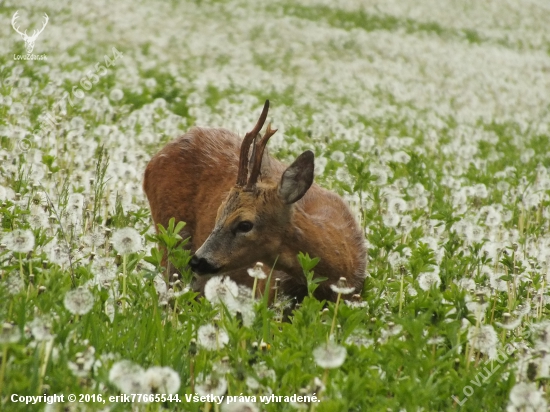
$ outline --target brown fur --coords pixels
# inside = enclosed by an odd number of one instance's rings
[[[227,130],[194,127],[187,133],[168,144],[153,157],[146,168],[143,187],[149,201],[154,222],[166,226],[170,218],[186,222],[184,237],[191,236],[190,249],[194,254],[215,229],[223,234],[208,240],[212,245],[209,252],[223,268],[222,272],[242,284],[251,285],[252,280],[245,271],[259,261],[271,268],[276,261],[273,278],[280,277],[282,293],[301,299],[307,295],[306,281],[296,256],[300,251],[321,259],[314,271],[316,276],[329,278],[314,293],[318,299],[336,300],[336,295],[329,287],[344,276],[349,286],[355,286],[355,293],[361,293],[365,274],[366,252],[363,235],[346,204],[339,196],[313,184],[301,199],[290,205],[284,204],[276,191],[286,166],[264,153],[260,180],[251,192],[235,185],[242,139]],[[241,240],[243,247],[233,248],[236,243],[230,238],[229,229],[240,220],[256,220],[258,228]],[[200,277],[199,284],[203,284],[208,277]]]

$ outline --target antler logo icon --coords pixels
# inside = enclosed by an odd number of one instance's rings
[[[11,24],[14,30],[19,34],[20,34],[25,42],[25,45],[27,53],[31,54],[34,48],[35,42],[38,37],[42,32],[46,26],[49,20],[48,14],[44,13],[44,22],[42,28],[39,30],[34,30],[32,35],[27,35],[27,31],[23,32],[19,31],[19,26],[16,26],[16,20],[19,18],[18,11],[16,11],[12,18]]]

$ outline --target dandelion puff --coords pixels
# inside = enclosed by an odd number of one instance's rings
[[[267,276],[263,270],[263,265],[261,262],[257,262],[253,268],[246,269],[249,275],[250,276],[261,280],[267,278]]]
[[[485,313],[486,313],[488,307],[488,303],[481,303],[473,301],[471,301],[466,303],[466,306],[470,312],[472,312],[478,321],[482,322],[485,317]]]
[[[54,338],[54,336],[51,332],[51,328],[43,319],[39,318],[35,318],[29,325],[32,334],[36,341],[46,341],[50,340]]]
[[[274,370],[269,368],[268,367],[265,363],[261,362],[261,363],[254,364],[253,368],[256,373],[257,377],[261,380],[265,379],[269,381],[275,381],[276,379],[276,374]]]
[[[470,278],[461,278],[457,283],[458,286],[468,291],[473,291],[476,289],[476,285],[474,280]]]
[[[79,315],[83,315],[87,313],[93,308],[94,298],[91,292],[87,289],[83,287],[78,288],[67,292],[64,299],[64,304],[67,310],[74,314]]]
[[[33,250],[35,243],[35,239],[32,231],[28,230],[16,229],[4,236],[3,242],[6,246],[6,248],[14,252],[23,253],[27,253]]]
[[[520,382],[513,387],[510,393],[509,399],[510,401],[507,410],[508,412],[523,411],[529,411],[534,412],[543,411],[547,411],[547,403],[543,396],[542,392],[538,390],[535,383]]]
[[[147,387],[144,381],[144,370],[141,366],[137,365],[132,362],[127,360],[125,360],[114,363],[109,372],[109,380],[125,394],[140,393],[146,393]]]
[[[114,232],[112,238],[113,246],[117,252],[118,252],[122,255],[126,255],[137,252],[142,248],[142,243],[141,235],[135,229],[130,227],[119,229]]]
[[[338,294],[342,294],[345,295],[353,293],[355,291],[355,287],[348,287],[346,283],[347,283],[347,279],[345,277],[341,277],[336,284],[331,284],[330,286],[331,290]]]
[[[204,288],[204,294],[206,299],[213,304],[223,304],[227,306],[230,306],[239,292],[237,284],[228,277],[222,276],[216,276],[207,281]]]
[[[331,159],[337,162],[339,162],[341,163],[345,161],[345,154],[342,152],[338,150],[336,150],[330,155]]]
[[[399,197],[392,197],[388,202],[388,208],[391,213],[400,214],[402,214],[406,212],[408,207],[407,202],[403,199]]]
[[[240,285],[238,287],[238,295],[232,300],[228,301],[227,308],[232,315],[236,315],[238,314],[241,316],[243,325],[247,327],[251,326],[255,318],[254,303],[255,302],[252,296],[252,290],[246,286]]]
[[[14,272],[7,277],[5,285],[6,285],[7,292],[11,295],[15,295],[22,291],[23,290],[25,286],[24,282],[19,275]]]
[[[122,100],[124,96],[124,92],[120,89],[116,88],[112,90],[109,95],[109,98],[114,101],[118,101]]]
[[[438,288],[441,284],[441,280],[438,274],[434,272],[424,272],[419,275],[417,280],[419,286],[422,290],[427,291],[434,287]]]
[[[80,193],[73,193],[68,196],[68,199],[67,204],[68,208],[72,209],[76,211],[82,211],[84,204],[84,196]]]
[[[97,287],[109,288],[114,280],[116,279],[117,274],[117,270],[113,259],[109,258],[103,258],[97,257],[93,262],[91,267],[91,271],[94,275],[93,284],[99,286]]]
[[[504,313],[503,316],[505,319],[505,323],[495,322],[497,326],[507,330],[513,330],[520,326],[520,325],[522,321],[522,317],[521,316],[515,319],[512,319],[510,314],[508,313]]]
[[[382,219],[385,226],[390,227],[396,227],[400,224],[401,217],[399,214],[389,211],[383,214],[382,215]]]
[[[78,353],[75,362],[69,361],[68,363],[68,367],[75,376],[78,377],[84,378],[88,376],[94,364],[95,360],[94,353],[95,355],[95,349],[93,346],[89,346],[83,353]]]
[[[4,323],[0,332],[0,344],[17,343],[21,338],[21,333],[19,328],[9,323]]]
[[[196,386],[196,392],[201,396],[213,395],[214,396],[220,396],[225,394],[227,390],[227,379],[213,375],[208,375],[202,382]]]
[[[402,331],[403,328],[402,325],[397,325],[392,322],[388,322],[388,329],[382,329],[380,339],[379,337],[378,342],[382,344],[386,343],[389,339],[390,337],[399,335]]]
[[[363,333],[355,332],[346,338],[345,343],[349,345],[354,345],[360,347],[365,347],[365,348],[370,346],[374,343],[373,339],[368,337]]]
[[[229,341],[229,337],[225,330],[217,327],[211,324],[199,326],[197,333],[197,338],[198,344],[207,350],[213,351],[225,346]]]
[[[85,244],[91,247],[98,247],[104,244],[105,240],[105,235],[103,230],[99,228],[95,228],[94,230],[89,233],[86,234],[82,239]]]
[[[179,390],[181,381],[180,382],[180,377],[171,367],[165,367],[155,366],[150,368],[145,372],[144,381],[145,385],[149,388],[149,392],[153,393],[170,394],[175,394]]]
[[[321,367],[327,369],[337,368],[341,366],[344,362],[346,357],[347,352],[345,347],[336,344],[332,342],[318,346],[315,350],[314,348],[313,354],[315,362]]]
[[[493,358],[496,354],[496,346],[498,342],[497,334],[492,325],[483,325],[478,327],[474,326],[471,326],[468,331],[468,339],[471,346],[475,349],[482,353],[487,354],[489,358]]]

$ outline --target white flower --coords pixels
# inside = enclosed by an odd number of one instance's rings
[[[95,353],[95,349],[93,346],[89,346],[83,353],[77,353],[76,360],[75,362],[69,361],[68,366],[71,371],[76,377],[80,377],[84,378],[88,376],[94,363],[95,359],[94,355]]]
[[[114,385],[118,387],[120,391],[126,394],[139,393],[147,393],[146,389],[144,369],[140,366],[128,360],[125,360],[114,363],[109,372],[109,379]]]
[[[402,151],[399,151],[393,154],[393,161],[399,163],[403,163],[405,164],[409,162],[411,158],[406,152]]]
[[[212,375],[208,375],[203,382],[197,385],[195,389],[200,396],[205,396],[209,395],[219,396],[224,395],[227,390],[227,381],[225,378]]]
[[[141,235],[133,228],[128,227],[119,229],[114,232],[112,238],[113,246],[117,252],[118,252],[122,255],[125,255],[137,252],[142,248],[142,243]]]
[[[35,243],[35,239],[33,233],[29,230],[16,229],[9,233],[4,236],[3,241],[8,249],[14,252],[23,253],[27,253],[33,250]]]
[[[434,287],[438,288],[441,284],[441,280],[439,276],[436,272],[424,272],[419,275],[417,280],[419,286],[422,290],[427,291]]]
[[[267,276],[263,270],[263,265],[261,262],[257,262],[255,266],[252,268],[247,269],[249,276],[259,279],[265,279],[268,277]]]
[[[69,291],[65,294],[64,303],[67,310],[74,314],[81,315],[88,313],[92,309],[94,301],[94,298],[91,292],[87,289],[83,287],[79,287],[79,288]]]
[[[327,369],[337,368],[341,366],[344,362],[347,354],[345,347],[336,344],[332,342],[317,347],[313,352],[314,360],[321,367]]]
[[[105,235],[103,230],[99,228],[96,227],[94,230],[86,234],[83,238],[84,243],[90,246],[94,247],[98,247],[104,244],[105,240]]]
[[[392,197],[388,202],[388,206],[389,212],[397,214],[402,214],[407,211],[407,202],[403,199],[399,197]]]
[[[213,304],[223,304],[227,306],[230,306],[239,292],[237,284],[227,276],[215,276],[207,281],[204,288],[204,294],[206,299]]]
[[[331,159],[335,161],[340,163],[344,162],[345,158],[345,154],[342,152],[338,150],[334,150],[331,155]]]
[[[470,344],[473,348],[478,350],[482,353],[487,354],[489,358],[493,358],[496,354],[496,346],[498,342],[498,338],[495,330],[492,325],[482,325],[477,327],[475,326],[471,326],[468,331],[468,339]]]
[[[124,96],[124,92],[121,90],[117,88],[116,88],[112,90],[109,95],[110,99],[114,101],[121,101]]]
[[[6,287],[7,290],[10,295],[15,295],[22,291],[24,289],[25,285],[19,274],[15,272],[12,272],[7,278],[5,283]]]
[[[172,368],[168,367],[153,366],[146,370],[143,380],[150,393],[173,394],[177,393],[180,387],[180,376]]]
[[[36,341],[45,341],[50,340],[54,338],[54,336],[51,332],[51,328],[43,319],[39,318],[35,318],[29,325],[32,334]]]
[[[223,347],[229,342],[229,338],[227,334],[224,329],[218,328],[211,324],[199,326],[197,333],[197,338],[198,344],[207,350],[217,350],[222,347]]]
[[[353,293],[355,289],[355,287],[348,287],[347,284],[347,279],[344,277],[340,277],[337,283],[335,284],[331,284],[330,286],[331,290],[338,294],[344,294],[344,295]]]
[[[547,412],[547,403],[543,393],[537,389],[536,383],[519,382],[513,387],[510,393],[510,401],[506,411],[511,412],[518,412],[522,411],[539,412]]]
[[[9,323],[4,323],[0,332],[0,344],[14,343],[19,341],[21,338],[21,334],[19,328]]]

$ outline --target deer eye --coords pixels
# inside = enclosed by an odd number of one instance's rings
[[[237,226],[237,231],[245,233],[245,232],[249,232],[253,227],[253,223],[249,221],[241,221]]]

